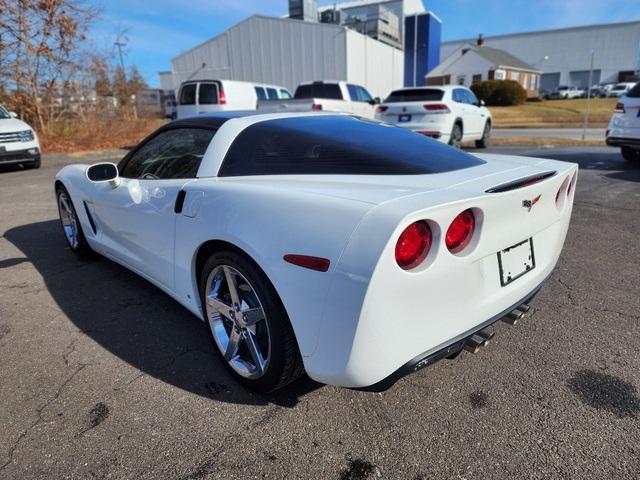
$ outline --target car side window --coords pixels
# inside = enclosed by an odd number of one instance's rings
[[[358,86],[359,97],[359,101],[369,103],[373,101],[373,99],[370,94],[365,88],[360,86],[359,88]]]
[[[351,100],[352,101],[359,101],[358,95],[358,91],[356,86],[351,84],[347,84],[348,93]]]
[[[281,89],[280,92],[280,98],[283,99],[291,99],[292,97],[292,96],[289,91],[285,89]]]
[[[183,86],[180,92],[180,105],[195,105],[196,101],[196,90],[197,84],[189,84]]]
[[[268,99],[272,100],[274,99],[278,99],[278,94],[276,89],[268,87],[266,90]]]
[[[468,90],[466,92],[465,90],[467,101],[468,103],[472,105],[478,105],[478,100],[474,93],[472,91]]]
[[[121,172],[121,176],[125,178],[144,179],[162,179],[195,178],[202,159],[215,133],[211,130],[192,128],[177,128],[160,133],[141,146],[129,159]]]
[[[453,90],[452,97],[454,102],[461,103],[466,103],[464,94],[465,90],[457,88]]]
[[[261,100],[266,100],[267,98],[266,92],[265,92],[264,88],[260,87],[255,87],[255,91],[258,99]]]

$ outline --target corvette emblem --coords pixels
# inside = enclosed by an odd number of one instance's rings
[[[524,200],[522,201],[522,205],[523,207],[528,209],[528,212],[530,212],[533,206],[540,200],[541,196],[541,194],[530,200]]]

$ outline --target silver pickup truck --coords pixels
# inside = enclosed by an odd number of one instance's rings
[[[379,99],[374,99],[364,87],[342,81],[316,81],[299,84],[292,99],[286,100],[259,100],[257,106],[258,111],[266,113],[296,112],[305,111],[317,111],[350,113],[367,118],[374,118],[375,104],[379,103]]]

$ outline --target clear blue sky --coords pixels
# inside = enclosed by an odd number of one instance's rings
[[[127,42],[125,61],[127,65],[136,64],[150,85],[157,86],[159,81],[156,72],[170,69],[170,60],[180,53],[216,35],[252,14],[259,14],[279,16],[287,13],[288,0],[155,0],[151,1],[119,0],[90,0],[93,4],[100,5],[103,11],[100,19],[93,27],[91,37],[98,50],[114,54],[113,43],[119,31],[126,30]],[[640,19],[640,0],[426,0],[425,5],[443,20],[443,40],[474,37],[479,33],[489,35]],[[333,4],[332,0],[319,0],[320,5]]]

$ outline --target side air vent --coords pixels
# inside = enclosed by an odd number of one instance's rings
[[[553,176],[557,173],[552,171],[520,179],[493,187],[485,191],[487,193],[499,193],[513,190],[531,185],[537,183]]]
[[[88,218],[92,229],[95,236],[96,232],[97,234],[97,229],[94,221],[88,207],[87,203],[84,201],[83,200],[84,207]]]

